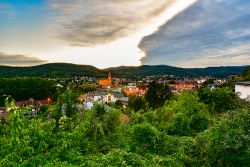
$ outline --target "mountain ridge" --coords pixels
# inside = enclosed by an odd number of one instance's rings
[[[166,65],[153,65],[131,66],[123,66],[113,67],[102,69],[100,69],[90,65],[83,65],[64,63],[47,63],[49,64],[36,65],[38,66],[22,67],[0,66],[0,77],[65,77],[80,76],[101,77],[105,77],[110,70],[113,76],[118,77],[128,77],[126,78],[140,77],[154,75],[172,75],[181,77],[188,76],[192,77],[201,76],[224,77],[231,75],[240,75],[247,66],[223,66],[217,67],[195,68],[183,68]]]

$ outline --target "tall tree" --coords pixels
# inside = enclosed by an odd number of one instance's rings
[[[144,109],[145,107],[145,99],[141,96],[130,96],[129,99],[128,104],[129,108],[133,109],[133,110],[137,111],[141,109]]]
[[[250,78],[250,66],[248,67],[243,71],[243,75],[244,79],[245,79],[249,80]]]
[[[149,107],[152,107],[154,109],[158,108],[164,105],[165,101],[170,99],[172,94],[170,90],[168,85],[165,85],[161,83],[156,83],[158,82],[154,81],[149,84],[148,89],[145,95],[145,99],[147,103],[148,101]]]
[[[229,87],[224,87],[222,88],[218,88],[211,90],[207,88],[201,89],[199,91],[199,95],[200,99],[203,103],[207,104],[211,113],[221,113],[229,110],[233,110],[238,108],[242,106],[240,105],[244,105],[238,97],[236,93]]]

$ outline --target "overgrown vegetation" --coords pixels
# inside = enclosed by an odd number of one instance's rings
[[[46,79],[40,78],[11,78],[7,79],[3,78],[0,78],[0,106],[3,106],[4,102],[4,99],[6,95],[11,95],[16,101],[27,100],[30,98],[33,98],[41,100],[42,99],[47,99],[48,97],[55,98],[57,97],[56,90],[56,84],[54,81]]]
[[[10,99],[6,99],[6,106],[9,108],[7,120],[2,120],[0,124],[0,166],[119,166],[196,166],[248,166],[250,162],[250,114],[247,102],[240,100],[230,88],[218,88],[213,90],[204,89],[197,91],[187,92],[167,98],[164,104],[156,107],[148,105],[147,99],[141,98],[136,100],[141,102],[140,108],[123,109],[118,106],[114,106],[108,109],[103,105],[96,104],[92,110],[86,111],[79,109],[75,106],[77,99],[73,92],[68,90],[60,95],[57,102],[50,106],[44,107],[38,117],[31,118],[23,117],[21,112],[27,112],[28,108],[16,109]],[[120,116],[125,116],[129,119],[125,122]]]

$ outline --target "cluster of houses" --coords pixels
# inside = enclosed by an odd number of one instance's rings
[[[153,78],[148,78],[144,81],[138,81],[127,83],[126,86],[122,86],[124,82],[128,82],[128,80],[117,80],[112,85],[112,78],[110,72],[107,79],[98,80],[97,83],[100,87],[99,91],[90,92],[85,94],[80,97],[82,103],[77,105],[78,108],[87,110],[91,109],[94,105],[96,103],[102,104],[106,104],[107,107],[109,103],[115,103],[119,101],[121,105],[125,108],[128,104],[128,96],[133,95],[140,96],[144,96],[146,91],[147,82]],[[203,78],[198,80],[178,80],[172,83],[167,80],[158,80],[164,83],[168,83],[170,90],[174,93],[179,93],[183,90],[192,90],[196,88],[201,87],[207,79]],[[25,107],[29,107],[29,111],[23,113],[23,116],[30,117],[34,117],[38,115],[41,106],[49,105],[53,102],[50,98],[43,100],[36,100],[31,98],[30,100],[17,102],[15,104],[17,108]],[[235,85],[235,91],[241,99],[247,99],[250,103],[250,80],[245,82],[237,82]],[[225,83],[225,80],[216,80],[215,83],[206,85],[208,88],[213,89],[215,88],[217,84]],[[8,115],[5,108],[0,108],[0,122],[3,118],[7,118]]]
[[[129,96],[129,95],[133,95],[144,96],[146,92],[146,89],[144,89],[140,88],[135,85],[127,85],[129,86],[125,86],[123,89],[124,93]]]
[[[32,98],[30,98],[30,99],[26,101],[22,101],[16,102],[15,106],[18,108],[27,107],[29,107],[29,111],[21,113],[23,114],[23,116],[29,117],[33,117],[37,116],[41,106],[48,105],[52,103],[52,100],[50,98],[43,100],[36,100]]]
[[[193,90],[193,89],[201,86],[201,84],[199,84],[195,81],[191,80],[186,80],[188,81],[178,81],[172,84],[169,84],[170,88],[170,90],[174,93],[178,93],[182,91],[183,90]]]
[[[37,116],[40,110],[40,107],[45,105],[49,105],[53,102],[52,101],[50,98],[43,100],[36,100],[32,98],[28,99],[30,100],[16,102],[15,105],[16,108],[21,108],[28,107],[28,111],[22,113],[23,116],[28,117],[33,117]],[[0,122],[3,119],[5,119],[5,121],[8,116],[8,112],[5,112],[9,110],[8,109],[4,108],[0,108]]]
[[[95,92],[91,92],[84,94],[85,95],[81,96],[81,100],[83,101],[85,107],[83,108],[87,109],[91,109],[93,107],[94,103],[105,104],[112,103],[116,103],[114,102],[120,101],[123,105],[125,108],[128,102],[128,97],[126,97],[120,92],[110,92],[110,93],[103,91],[93,91]]]

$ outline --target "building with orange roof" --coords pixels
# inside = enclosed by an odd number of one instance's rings
[[[108,74],[108,78],[106,79],[104,79],[98,80],[98,85],[102,86],[103,87],[111,86],[112,84],[112,79],[110,71]]]

